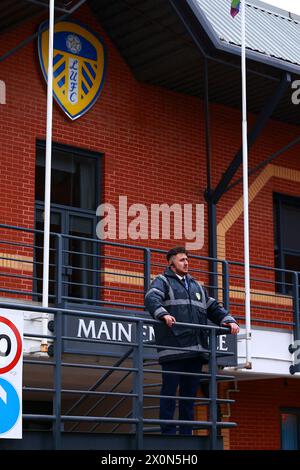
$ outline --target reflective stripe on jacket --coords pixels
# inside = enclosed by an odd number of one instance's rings
[[[197,356],[207,356],[203,353],[208,347],[208,331],[202,329],[190,327],[181,327],[175,324],[169,328],[162,319],[163,316],[168,314],[174,316],[177,322],[196,324],[207,324],[207,319],[219,326],[228,322],[232,322],[236,323],[235,319],[213,298],[208,296],[206,289],[197,282],[193,277],[188,274],[186,276],[189,288],[187,289],[176,275],[171,268],[167,268],[164,274],[157,276],[153,281],[148,291],[145,296],[145,306],[154,319],[162,320],[160,325],[154,325],[156,341],[158,348],[159,363],[177,359]],[[182,347],[189,348],[188,351],[172,349],[168,349],[168,347]]]

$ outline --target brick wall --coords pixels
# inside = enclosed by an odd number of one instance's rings
[[[237,422],[238,427],[230,431],[230,450],[277,450],[281,448],[280,437],[280,408],[300,408],[300,385],[298,379],[281,379],[242,381],[238,382],[238,388],[240,391],[229,396],[237,401],[231,406],[232,414],[230,418],[231,421]]]
[[[204,203],[203,192],[206,185],[204,123],[203,103],[199,99],[137,82],[126,64],[88,8],[84,7],[76,15],[82,22],[87,24],[103,37],[108,49],[108,64],[106,80],[100,97],[89,113],[72,123],[55,104],[53,118],[53,141],[104,153],[104,185],[103,200],[117,205],[119,195],[128,195],[128,206],[134,202],[149,203]],[[7,105],[1,107],[0,135],[1,149],[0,172],[3,189],[1,193],[1,222],[32,227],[34,222],[35,147],[37,138],[45,140],[46,112],[46,86],[39,67],[35,42],[32,42],[4,62],[1,67],[1,79],[5,80],[7,88]],[[250,205],[251,257],[253,262],[259,261],[273,265],[272,192],[279,191],[295,195],[299,193],[299,183],[272,178]],[[240,112],[217,105],[212,105],[213,184],[216,184],[240,145]],[[295,127],[271,121],[263,134],[250,152],[250,166],[253,166],[289,141],[298,132]],[[227,233],[226,258],[241,260],[242,244],[242,217],[239,217]],[[27,23],[5,33],[1,41],[0,52],[3,53],[16,45],[20,39],[36,31],[38,24]],[[219,222],[240,196],[242,191],[241,185],[225,195],[218,207]],[[297,148],[276,160],[276,165],[300,170]],[[135,243],[167,249],[171,243],[167,240],[136,240]],[[201,254],[207,255],[207,233]],[[250,124],[255,119],[251,115]],[[250,179],[255,181],[256,175]]]
[[[287,408],[300,408],[300,381],[294,378],[281,379],[255,380],[248,380],[238,381],[236,387],[236,391],[228,393],[227,390],[235,388],[232,383],[218,383],[219,398],[229,398],[235,400],[234,404],[227,405],[221,404],[221,420],[224,422],[228,421],[237,423],[237,427],[228,429],[224,428],[222,431],[224,450],[279,450],[281,447],[281,411]],[[207,407],[196,407],[196,420],[208,420]],[[199,435],[208,435],[208,431],[202,430],[195,433]]]

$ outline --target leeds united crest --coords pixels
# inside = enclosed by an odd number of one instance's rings
[[[55,24],[54,37],[53,66],[53,90],[54,98],[67,115],[73,120],[77,119],[89,110],[97,100],[103,86],[104,81],[106,61],[104,45],[100,39],[85,27],[75,22],[63,21]],[[48,64],[48,40],[49,32],[47,26],[44,22],[40,27],[38,46],[39,58],[42,70],[46,81],[47,81]]]

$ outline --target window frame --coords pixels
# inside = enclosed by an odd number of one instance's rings
[[[283,245],[283,231],[284,229],[282,221],[282,208],[284,204],[289,205],[300,208],[300,197],[292,196],[287,195],[279,193],[274,193],[273,196],[274,218],[274,266],[280,269],[284,270],[286,269],[285,262],[285,255],[300,256],[300,246],[298,251],[285,249]],[[278,280],[279,284],[276,284],[276,291],[280,293],[285,295],[289,295],[287,291],[288,287],[285,281],[285,273],[282,271],[277,271]],[[276,246],[277,244],[278,256],[278,266],[276,266],[275,251],[276,253]]]
[[[95,202],[96,206],[95,210],[84,209],[76,207],[70,206],[66,206],[61,204],[53,204],[62,208],[72,207],[72,210],[80,212],[84,212],[95,215],[96,210],[100,203],[103,195],[103,185],[104,177],[103,172],[104,166],[103,162],[104,158],[104,153],[100,151],[98,152],[93,151],[86,149],[72,146],[55,142],[52,142],[52,154],[55,150],[69,154],[75,154],[81,157],[86,158],[90,158],[95,160],[96,167],[95,184]],[[36,159],[37,157],[37,150],[40,149],[46,151],[46,141],[38,139],[36,141]],[[44,201],[42,200],[35,199],[35,203],[44,204]]]
[[[294,450],[300,450],[300,408],[294,407],[283,407],[285,408],[280,408],[280,449],[282,450],[286,450],[288,449],[283,449],[283,436],[282,415],[284,414],[291,414],[296,416],[297,418],[297,449]]]

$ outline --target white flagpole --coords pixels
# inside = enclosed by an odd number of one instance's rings
[[[250,348],[251,332],[251,318],[250,295],[250,267],[249,244],[249,205],[248,182],[248,150],[247,127],[247,122],[246,71],[246,6],[245,4],[246,0],[241,0],[241,11],[242,33],[242,51],[241,58],[242,80],[242,125],[243,169],[243,198],[244,220],[244,264],[245,286],[245,317],[246,339],[246,368],[251,368],[251,352]]]
[[[50,239],[50,215],[51,193],[51,168],[52,146],[52,125],[53,103],[53,53],[54,31],[54,0],[49,0],[49,39],[48,62],[47,93],[47,113],[46,136],[45,178],[45,190],[44,213],[44,234],[43,257],[43,281],[42,304],[43,308],[48,308],[49,280],[49,261]],[[48,314],[43,314],[42,332],[43,336],[48,334]],[[47,340],[43,337],[41,345],[41,351],[47,352]]]

